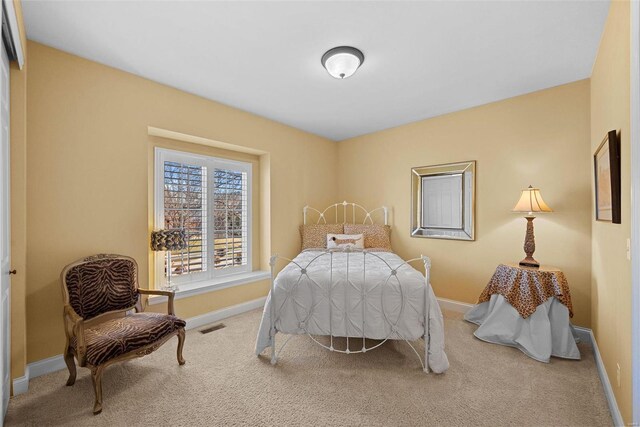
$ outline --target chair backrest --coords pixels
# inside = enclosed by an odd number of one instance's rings
[[[100,254],[81,259],[65,267],[61,274],[64,301],[81,317],[86,320],[93,318],[105,313],[119,311],[125,311],[134,308],[138,299],[138,266],[134,259],[126,256],[109,254]]]

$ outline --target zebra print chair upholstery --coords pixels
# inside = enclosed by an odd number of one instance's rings
[[[185,322],[174,315],[173,301],[174,291],[147,290],[138,288],[138,267],[134,258],[118,255],[101,254],[88,257],[77,261],[65,267],[61,274],[64,308],[63,314],[66,337],[66,344],[64,358],[70,373],[67,386],[73,385],[76,378],[76,369],[74,357],[78,360],[78,366],[90,368],[95,394],[94,415],[102,411],[102,391],[101,380],[104,369],[114,363],[150,354],[158,348],[174,335],[178,336],[177,358],[180,365],[185,363],[182,354],[185,336]],[[152,313],[143,313],[142,295],[158,295],[168,296],[168,314]]]

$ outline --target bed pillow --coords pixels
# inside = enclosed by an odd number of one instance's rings
[[[334,234],[328,233],[327,238],[326,245],[327,249],[344,248],[349,247],[353,248],[364,249],[364,238],[362,234]]]
[[[327,248],[327,234],[343,234],[343,224],[309,224],[300,226],[300,233],[302,240],[302,250],[314,248]]]
[[[392,251],[390,239],[391,227],[387,225],[373,224],[344,224],[344,234],[364,234],[364,245],[365,249],[375,248],[390,251]]]

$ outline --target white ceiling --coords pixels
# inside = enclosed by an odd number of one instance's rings
[[[609,1],[535,1],[341,2],[319,1],[314,2],[132,1],[53,1],[23,0],[28,38],[99,62],[335,140],[339,140],[589,77],[608,11]],[[365,62],[355,75],[342,81],[331,78],[319,63],[323,52],[338,45],[353,45],[365,53]]]

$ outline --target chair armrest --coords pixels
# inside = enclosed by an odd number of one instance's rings
[[[146,295],[151,295],[168,296],[168,315],[175,315],[174,307],[174,303],[175,291],[167,290],[155,290],[138,288],[139,294]]]
[[[76,356],[81,367],[84,366],[86,354],[86,347],[84,333],[84,319],[78,315],[72,307],[66,304],[64,307],[63,315],[65,326],[65,330],[69,342],[73,336],[76,340]]]
[[[64,309],[64,313],[69,319],[73,324],[77,324],[79,322],[83,322],[84,319],[78,315],[72,307],[68,305],[65,305]]]

